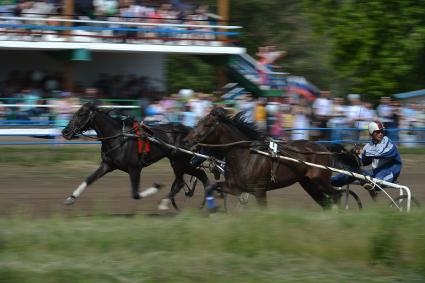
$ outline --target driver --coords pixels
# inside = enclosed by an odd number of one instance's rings
[[[396,146],[388,137],[384,135],[384,129],[383,124],[379,121],[373,121],[368,124],[368,130],[372,140],[361,149],[357,150],[356,153],[360,156],[363,166],[371,165],[372,170],[365,170],[363,174],[389,182],[395,182],[400,174],[402,165],[401,158]],[[352,183],[355,179],[354,177],[340,173],[331,178],[331,184],[335,187],[340,187]],[[367,189],[371,189],[374,187],[369,183],[362,185]]]

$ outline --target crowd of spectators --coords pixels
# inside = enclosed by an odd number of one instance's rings
[[[59,125],[63,125],[73,112],[72,105],[80,104],[84,101],[95,99],[131,99],[138,109],[127,113],[152,122],[156,121],[182,123],[192,128],[215,104],[241,111],[245,111],[247,119],[256,123],[259,129],[278,139],[300,139],[341,141],[346,140],[358,141],[367,139],[367,123],[374,120],[380,120],[388,130],[387,134],[394,142],[405,141],[425,140],[424,131],[406,130],[398,131],[397,129],[425,128],[425,113],[423,105],[416,103],[407,103],[403,105],[389,97],[382,97],[376,108],[369,102],[363,101],[361,95],[351,93],[345,97],[333,97],[329,91],[322,91],[319,97],[311,103],[302,96],[291,94],[282,97],[256,98],[248,93],[239,96],[231,100],[221,98],[222,92],[213,95],[184,90],[177,94],[167,96],[154,90],[146,78],[134,76],[112,76],[101,73],[91,87],[76,86],[72,92],[63,91],[63,79],[61,73],[45,73],[37,71],[25,73],[11,72],[7,79],[0,83],[0,119],[35,121],[45,120],[52,121]],[[16,104],[20,107],[9,106],[5,108],[4,104]],[[51,108],[42,106],[47,104],[55,105]],[[119,100],[111,103],[120,104]]]
[[[48,27],[53,26],[68,26],[65,22],[45,21],[22,21],[15,19],[2,19],[2,23],[11,24],[27,24],[40,26],[40,28],[20,29],[16,26],[8,28],[0,28],[0,37],[4,40],[36,40],[59,41],[94,42],[115,42],[188,45],[219,45],[220,43],[214,33],[212,28],[207,25],[217,24],[217,18],[212,14],[208,13],[208,7],[204,5],[190,5],[175,1],[151,1],[129,0],[74,0],[74,19],[85,21],[74,24],[83,28],[69,31],[60,31]],[[45,18],[58,19],[63,17],[64,12],[63,1],[55,0],[21,0],[15,5],[0,6],[0,16],[15,16],[29,19],[34,18]],[[89,25],[95,29],[84,29],[83,25]],[[90,20],[105,21],[104,23],[89,22]],[[201,27],[195,27],[191,25],[204,25]]]
[[[146,101],[145,104],[160,93],[148,78],[134,75],[117,75],[113,76],[105,73],[100,73],[97,80],[90,86],[85,86],[77,81],[72,91],[66,91],[64,85],[63,74],[58,72],[44,72],[40,71],[24,72],[13,71],[2,81],[0,81],[0,119],[9,120],[25,120],[29,121],[34,120],[38,121],[45,120],[55,120],[56,110],[61,110],[59,114],[72,113],[72,108],[66,109],[68,104],[78,104],[77,102],[81,100],[104,99],[135,100]],[[50,108],[42,105],[53,104],[59,103],[60,107]],[[17,105],[20,107],[12,106],[6,107],[1,105]]]
[[[412,145],[418,140],[425,140],[425,109],[423,105],[416,103],[408,103],[402,106],[397,102],[388,97],[382,97],[377,107],[373,108],[371,103],[362,100],[359,94],[350,94],[346,98],[338,97],[331,97],[330,92],[322,92],[320,97],[311,104],[305,99],[298,96],[274,97],[267,99],[261,97],[256,99],[250,94],[242,95],[233,100],[221,100],[216,96],[207,95],[202,93],[184,96],[175,95],[157,100],[146,108],[146,119],[153,121],[179,122],[192,127],[215,105],[232,108],[236,111],[246,111],[245,118],[255,123],[260,130],[277,139],[288,139],[295,140],[299,139],[316,140],[351,141],[368,140],[367,126],[370,121],[379,120],[383,122],[387,130],[387,134],[394,142],[402,142]],[[422,128],[421,132],[414,129]]]

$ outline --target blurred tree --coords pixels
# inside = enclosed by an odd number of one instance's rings
[[[249,54],[254,57],[258,50],[258,47],[266,45],[275,45],[278,49],[287,51],[287,56],[280,62],[283,66],[283,71],[296,75],[301,75],[306,77],[320,87],[327,89],[331,88],[338,89],[338,82],[332,79],[335,77],[330,64],[330,49],[326,39],[324,40],[325,35],[313,32],[302,10],[303,6],[297,0],[232,0],[230,3],[230,25],[242,25],[240,40],[240,45],[246,47]],[[169,75],[168,77],[170,82],[181,83],[180,77],[184,74],[174,68],[187,66],[180,61],[179,56],[170,56]],[[210,11],[216,11],[217,0],[198,0],[199,4],[208,4],[210,7]],[[188,68],[185,75],[186,80],[197,80],[189,78],[198,76],[198,73]],[[198,67],[206,62],[197,61]],[[203,69],[208,69],[204,65]],[[211,68],[210,72],[215,72]],[[176,60],[181,62],[177,64]]]
[[[424,1],[415,1],[411,0],[399,1],[378,0],[368,1],[308,0],[304,0],[304,10],[311,20],[316,32],[328,38],[332,52],[331,62],[333,67],[337,72],[337,79],[343,82],[344,89],[348,91],[363,93],[367,94],[372,100],[382,95],[422,88],[425,76],[425,8]]]
[[[300,1],[292,0],[231,0],[231,19],[242,26],[241,45],[247,48],[249,54],[254,55],[258,51],[258,47],[266,45],[275,45],[278,49],[287,51],[287,54],[281,62],[283,66],[283,71],[290,72],[291,74],[304,76],[320,87],[328,89],[334,83],[332,79],[334,75],[330,65],[329,48],[323,34],[313,32]]]
[[[384,0],[358,1],[323,0],[231,0],[230,5],[230,24],[237,24],[243,26],[240,45],[246,47],[250,55],[255,56],[259,46],[276,45],[278,49],[288,51],[287,56],[282,60],[283,70],[295,75],[303,75],[321,88],[330,89],[337,94],[346,94],[350,92],[363,93],[373,100],[382,95],[422,88],[425,77],[425,9],[424,0],[417,1],[409,0],[402,1]],[[214,70],[205,66],[201,67],[205,63],[196,59],[192,64],[197,64],[202,70],[212,72],[207,77],[214,76]],[[173,75],[182,76],[176,68],[188,66],[182,62],[173,66],[170,79]],[[199,0],[199,3],[209,4],[211,12],[215,10],[216,0]],[[197,81],[186,76],[198,76],[197,72],[189,69],[185,76],[186,80]],[[200,86],[213,82],[204,80]],[[183,81],[177,78],[172,80],[178,83]]]
[[[215,71],[214,66],[207,64],[196,56],[184,55],[168,55],[167,61],[167,79],[168,91],[174,93],[181,89],[192,89],[196,91],[210,92],[215,89]]]

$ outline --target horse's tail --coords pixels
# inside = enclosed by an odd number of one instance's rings
[[[330,144],[325,144],[325,146],[330,152],[334,153],[331,158],[332,164],[333,167],[349,171],[356,172],[360,172],[361,165],[360,158],[354,153],[346,149],[342,144],[336,143],[328,143]]]

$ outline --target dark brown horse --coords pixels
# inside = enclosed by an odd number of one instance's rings
[[[275,158],[268,157],[254,152],[251,148],[263,149],[267,148],[265,137],[256,129],[255,125],[246,121],[242,112],[232,116],[224,108],[214,108],[206,117],[199,121],[196,127],[186,136],[185,140],[192,145],[211,146],[225,156],[225,181],[209,185],[206,191],[209,198],[213,190],[218,190],[235,195],[239,195],[243,192],[248,192],[255,195],[258,203],[266,205],[266,192],[272,190],[289,186],[298,182],[309,195],[321,206],[325,207],[337,200],[337,191],[330,184],[331,171],[329,171]],[[279,147],[279,154],[288,156],[313,163],[328,165],[332,164],[332,156],[324,145],[313,142],[301,140],[282,143]]]

